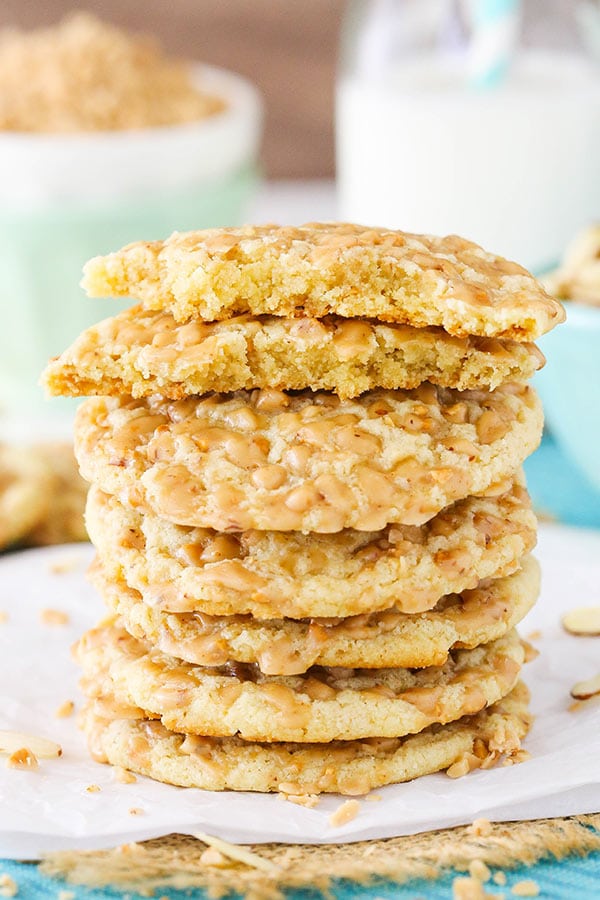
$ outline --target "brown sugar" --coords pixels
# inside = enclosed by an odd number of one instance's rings
[[[73,132],[126,130],[173,125],[200,120],[221,110],[224,105],[222,100],[204,93],[194,87],[188,67],[184,63],[166,57],[156,42],[146,36],[130,35],[86,13],[76,13],[54,27],[27,32],[16,29],[7,29],[0,33],[0,130],[24,132]]]

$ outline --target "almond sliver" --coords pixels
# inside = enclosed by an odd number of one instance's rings
[[[578,700],[586,700],[600,694],[600,673],[595,676],[587,680],[575,684],[571,691],[571,696]]]
[[[9,755],[20,749],[25,748],[29,750],[38,758],[56,758],[62,755],[62,748],[56,743],[47,739],[36,736],[18,732],[8,731],[0,731],[0,754]]]
[[[585,635],[589,636],[600,635],[600,606],[595,607],[581,607],[571,610],[562,617],[562,627],[569,633],[575,635]]]

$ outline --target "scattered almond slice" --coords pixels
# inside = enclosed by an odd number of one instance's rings
[[[336,809],[329,818],[329,824],[333,827],[340,827],[351,821],[357,816],[360,809],[360,802],[356,800],[347,800]]]
[[[95,784],[91,784],[86,787],[85,791],[88,793],[96,793],[101,792],[101,788],[99,785]]]
[[[74,702],[71,700],[66,700],[56,709],[55,714],[55,718],[65,718],[69,717],[73,714],[74,710]]]
[[[194,832],[192,836],[211,847],[215,848],[225,856],[253,868],[272,873],[280,871],[280,867],[271,861],[245,848],[238,845],[232,844],[217,837],[199,832]]]
[[[62,756],[62,749],[59,744],[44,738],[18,732],[6,731],[0,731],[0,754],[10,755],[16,751],[25,747],[31,751],[38,759],[47,758],[56,758]]]
[[[126,784],[137,783],[137,776],[125,768],[118,766],[113,767],[114,776],[115,780],[121,783]]]
[[[12,768],[32,771],[38,769],[39,765],[37,757],[26,747],[22,747],[12,753],[7,760],[7,767]]]
[[[40,620],[42,624],[51,626],[64,625],[69,624],[69,615],[65,612],[60,610],[47,608],[41,611],[40,616]]]
[[[573,635],[580,636],[596,636],[600,635],[600,606],[596,607],[581,607],[571,610],[562,617],[561,623],[564,630]]]
[[[292,794],[281,792],[279,795],[282,799],[303,807],[311,809],[316,807],[320,801],[320,796],[316,794]]]
[[[570,693],[573,698],[580,701],[587,700],[599,694],[600,694],[600,672],[597,675],[589,679],[579,682],[573,686]]]

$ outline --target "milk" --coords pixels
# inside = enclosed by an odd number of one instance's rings
[[[557,261],[574,233],[583,225],[600,217],[600,71],[581,58],[562,54],[522,52],[505,85],[496,90],[469,89],[457,62],[435,56],[396,66],[373,81],[353,75],[340,79],[337,98],[337,154],[340,216],[346,220],[439,234],[457,233],[474,240],[486,247],[540,272]]]

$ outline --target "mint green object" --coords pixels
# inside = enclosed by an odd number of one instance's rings
[[[3,308],[3,326],[0,332],[0,411],[24,417],[65,412],[74,407],[69,400],[47,400],[38,384],[39,377],[49,358],[63,351],[84,328],[123,309],[134,301],[87,299],[79,285],[83,265],[90,257],[115,250],[132,241],[164,238],[175,230],[182,231],[215,226],[240,224],[258,183],[258,172],[255,166],[248,165],[227,176],[174,192],[165,192],[125,203],[111,202],[101,206],[79,205],[72,201],[44,211],[13,212],[0,208],[0,303]]]
[[[567,321],[539,340],[539,346],[548,358],[547,366],[535,376],[535,386],[542,397],[548,428],[564,453],[577,464],[592,485],[600,490],[600,309],[567,303]]]

